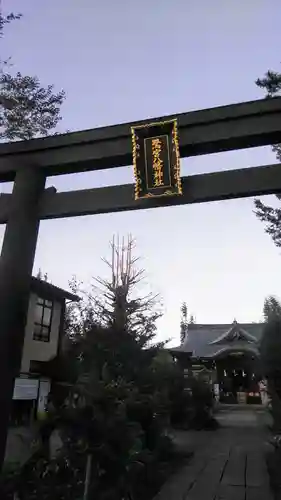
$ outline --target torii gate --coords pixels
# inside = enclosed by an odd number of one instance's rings
[[[40,220],[103,213],[150,208],[270,194],[281,190],[281,165],[273,165],[182,177],[182,196],[134,200],[134,185],[126,185],[59,193],[53,188],[45,189],[46,178],[51,176],[132,165],[131,127],[146,123],[123,124],[26,141],[0,145],[0,182],[14,181],[13,193],[0,195],[0,223],[7,223],[0,263],[0,466],[3,461],[14,379],[19,374],[30,285]],[[281,143],[281,98],[271,98],[186,113],[149,121],[156,122],[178,118],[180,157],[208,154],[223,151]]]

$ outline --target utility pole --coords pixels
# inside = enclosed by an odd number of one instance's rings
[[[39,202],[44,191],[46,176],[39,168],[22,166],[17,170],[11,200],[11,209],[6,227],[0,260],[0,469],[2,467],[5,456],[6,443],[14,385],[14,379],[19,375],[20,369],[30,291],[31,278],[37,242],[40,221],[39,214]]]

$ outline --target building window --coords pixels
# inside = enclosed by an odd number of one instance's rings
[[[49,342],[50,338],[51,326],[52,321],[53,303],[52,301],[43,299],[38,296],[35,312],[34,330],[33,335],[33,339],[37,341]]]

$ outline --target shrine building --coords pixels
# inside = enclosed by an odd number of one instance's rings
[[[236,320],[231,324],[188,324],[188,331],[183,344],[170,350],[171,354],[179,361],[187,373],[192,372],[194,376],[203,378],[211,383],[220,401],[224,403],[260,403],[259,382],[261,378],[261,373],[259,359],[259,345],[264,325],[263,323],[240,324]]]

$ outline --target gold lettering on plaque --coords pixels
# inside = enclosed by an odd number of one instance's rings
[[[160,187],[164,185],[163,159],[161,159],[162,145],[162,141],[158,138],[153,138],[152,141],[152,163],[153,175],[154,187]]]

